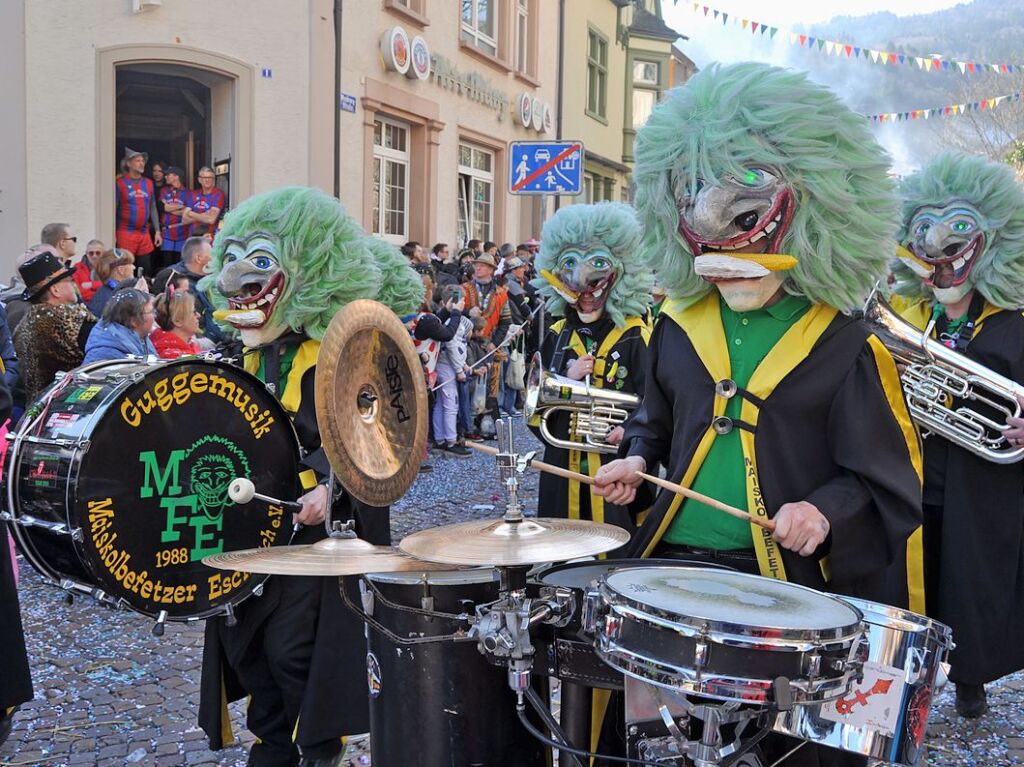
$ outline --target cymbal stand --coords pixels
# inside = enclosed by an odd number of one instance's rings
[[[328,498],[325,510],[324,526],[328,536],[334,539],[353,539],[357,537],[354,519],[346,521],[333,520],[332,515],[334,502],[345,492],[337,483],[333,467],[330,467],[327,481]]]
[[[508,683],[522,704],[524,693],[529,687],[535,649],[531,642],[529,630],[542,622],[564,627],[572,616],[574,605],[571,591],[563,588],[553,588],[541,598],[529,598],[526,591],[528,566],[499,566],[499,600],[477,607],[477,619],[470,631],[470,636],[476,638],[480,652],[508,667]],[[499,451],[496,459],[506,496],[505,522],[512,524],[521,523],[524,519],[518,497],[519,476],[526,468],[529,456],[521,457],[515,452],[512,419],[499,419],[496,424]]]

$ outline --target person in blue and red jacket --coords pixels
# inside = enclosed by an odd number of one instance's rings
[[[156,204],[156,198],[153,182],[143,176],[149,155],[126,147],[122,165],[122,174],[116,179],[116,246],[128,250],[135,256],[136,262],[148,274],[152,273],[151,254],[163,244]],[[151,237],[149,227],[151,223],[155,234]]]
[[[199,188],[191,191],[190,196],[190,204],[183,210],[182,214],[184,223],[190,226],[189,236],[213,235],[216,231],[218,221],[227,205],[224,193],[219,189],[215,187],[215,174],[211,168],[204,166],[198,171]]]
[[[164,210],[161,223],[162,245],[162,266],[166,267],[181,260],[181,252],[185,242],[189,236],[189,227],[183,220],[183,212],[192,202],[191,192],[182,184],[186,174],[179,166],[169,166],[165,173],[166,182],[160,193],[160,199]]]

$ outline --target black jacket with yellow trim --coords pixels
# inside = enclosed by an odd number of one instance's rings
[[[923,605],[923,587],[920,565],[921,482],[920,442],[907,414],[893,359],[862,322],[837,313],[808,348],[795,350],[803,357],[759,404],[754,440],[758,478],[769,517],[785,503],[804,500],[814,504],[829,520],[832,532],[817,554],[808,558],[780,548],[788,580],[807,586],[896,605]],[[680,321],[662,312],[651,339],[644,402],[627,427],[625,453],[645,457],[649,469],[664,462],[670,480],[679,481],[685,476],[712,421],[716,384]],[[662,492],[631,542],[629,556],[649,556],[669,525],[673,495]],[[831,582],[826,582],[824,573],[831,571]]]

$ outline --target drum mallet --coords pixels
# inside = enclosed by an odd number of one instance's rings
[[[774,520],[761,518],[738,508],[729,505],[686,487],[644,472],[635,472],[646,480],[669,491],[700,502],[722,512],[772,532],[776,529]],[[528,465],[544,472],[590,485],[596,484],[593,477],[535,460],[531,460]],[[488,446],[467,442],[467,447],[489,455],[496,455],[498,451]]]
[[[293,508],[301,511],[303,504],[293,501],[282,500],[256,492],[254,483],[247,478],[238,477],[231,482],[228,489],[228,495],[233,502],[240,505],[248,503],[254,499],[260,500],[277,505]]]

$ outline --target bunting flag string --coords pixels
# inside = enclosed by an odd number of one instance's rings
[[[740,17],[700,3],[696,2],[692,4],[692,11],[726,26],[730,21],[753,35],[761,35],[773,40],[781,31],[790,44],[839,58],[862,59],[884,66],[911,66],[927,72],[951,72],[966,75],[982,73],[1011,74],[1024,72],[1024,64],[998,63],[983,63],[930,55],[922,57],[873,49],[794,32],[762,22]]]
[[[961,116],[968,112],[987,111],[992,110],[1009,101],[1020,102],[1022,98],[1022,91],[983,100],[924,109],[867,115],[865,116],[873,123],[886,123],[924,119],[945,118]]]

